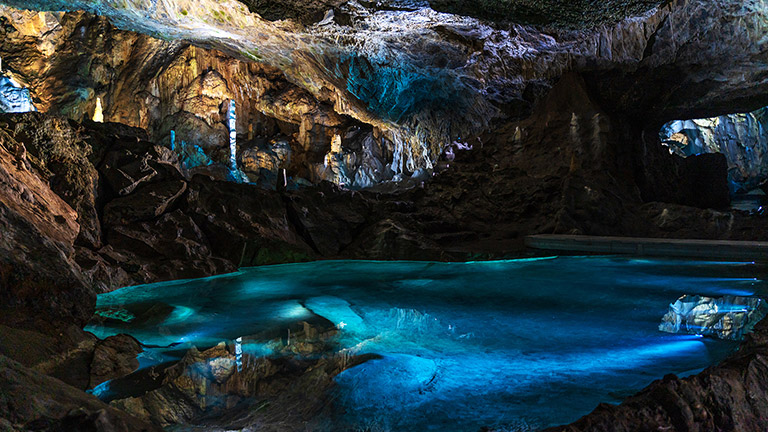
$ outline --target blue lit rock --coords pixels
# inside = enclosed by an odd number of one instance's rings
[[[30,93],[28,89],[22,87],[11,78],[4,76],[0,76],[0,112],[11,113],[20,113],[34,111],[35,109],[31,99]]]
[[[762,298],[752,297],[726,296],[718,298],[684,295],[674,303],[670,304],[670,309],[662,319],[659,330],[671,333],[684,333],[715,336],[721,339],[739,340],[757,324],[768,312],[768,306]]]
[[[678,120],[665,124],[660,131],[660,140],[674,153],[684,157],[704,153],[721,153],[725,155],[728,163],[730,181],[733,189],[747,191],[754,189],[768,180],[768,108],[763,108],[749,113],[733,114],[712,118],[685,120]]]

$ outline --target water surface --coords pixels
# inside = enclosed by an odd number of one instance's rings
[[[319,315],[339,326],[339,347],[382,356],[338,375],[335,399],[344,419],[364,430],[406,430],[476,431],[484,425],[506,430],[532,430],[573,421],[593,410],[601,402],[616,403],[668,373],[689,375],[723,359],[738,346],[734,343],[690,335],[674,335],[658,332],[658,325],[669,304],[683,294],[765,296],[764,267],[758,264],[668,260],[647,260],[611,257],[555,257],[547,259],[462,263],[331,261],[250,268],[231,275],[131,287],[98,296],[98,311],[157,310],[158,320],[135,320],[119,325],[94,324],[87,329],[101,337],[127,331],[145,344],[161,346],[177,343],[202,347]],[[145,353],[144,365],[172,354],[172,350],[159,348]],[[271,354],[257,343],[245,348],[252,355]]]

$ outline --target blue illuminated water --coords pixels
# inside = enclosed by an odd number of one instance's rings
[[[694,336],[660,333],[657,327],[669,304],[683,294],[760,296],[768,294],[762,266],[752,263],[728,263],[673,260],[645,260],[610,257],[564,257],[547,259],[464,263],[333,261],[250,268],[231,275],[126,288],[98,296],[99,311],[126,309],[140,317],[127,324],[92,325],[87,329],[102,337],[127,331],[145,344],[162,345],[177,343],[205,346],[319,315],[340,326],[339,348],[351,347],[358,353],[378,353],[381,357],[341,373],[336,379],[335,402],[345,421],[365,430],[427,430],[476,431],[484,425],[506,430],[532,430],[576,420],[603,402],[615,403],[668,373],[691,374],[719,361],[735,349],[735,343]],[[167,360],[168,350],[158,349],[145,354],[144,363]],[[253,345],[245,350],[251,354],[269,355]]]

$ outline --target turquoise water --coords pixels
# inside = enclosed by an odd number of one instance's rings
[[[690,335],[674,335],[658,332],[658,325],[670,303],[683,294],[760,296],[768,294],[763,276],[766,268],[758,264],[636,259],[609,257],[555,257],[547,259],[462,263],[333,261],[250,268],[230,275],[125,288],[98,297],[98,311],[128,310],[139,318],[92,325],[87,329],[102,337],[127,331],[144,343],[160,347],[179,343],[173,350],[192,345],[206,346],[320,315],[339,327],[339,347],[382,356],[337,375],[334,401],[345,421],[365,430],[409,430],[476,431],[484,425],[505,430],[531,430],[571,422],[590,412],[600,402],[616,403],[668,373],[692,374],[725,358],[738,344]],[[143,357],[143,364],[162,361],[173,355],[170,349],[156,348]],[[251,355],[269,355],[269,350],[257,344],[245,348]]]

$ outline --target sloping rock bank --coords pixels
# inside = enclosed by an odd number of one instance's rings
[[[140,420],[100,401],[96,397],[88,395],[54,378],[35,372],[4,356],[0,356],[0,403],[2,407],[0,414],[0,430],[7,431],[25,430],[46,431],[133,431],[160,432],[161,428]]]

